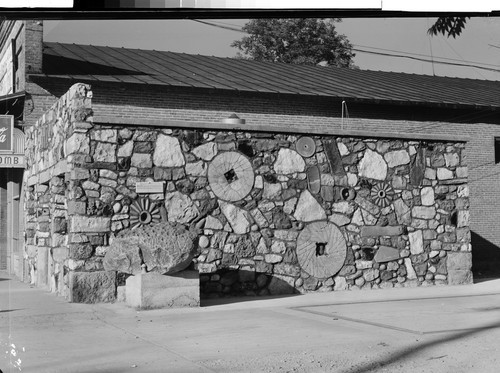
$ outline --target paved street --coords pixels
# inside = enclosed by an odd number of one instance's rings
[[[332,372],[347,373],[376,372],[498,372],[500,357],[500,280],[485,281],[474,285],[462,286],[341,292],[270,298],[243,298],[205,301],[202,308],[143,311],[138,312],[121,304],[71,304],[51,294],[0,274],[0,366],[3,372],[160,372]]]

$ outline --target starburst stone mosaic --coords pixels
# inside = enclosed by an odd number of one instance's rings
[[[385,207],[389,205],[393,199],[395,194],[393,188],[389,184],[383,183],[378,183],[373,186],[371,190],[371,198],[375,204],[381,207]]]
[[[240,200],[246,197],[251,190],[254,183],[254,172],[250,162],[243,154],[236,152],[226,152],[220,154],[213,159],[208,168],[208,180],[214,194],[219,198],[223,200],[232,202]]]
[[[346,242],[340,230],[334,224],[322,221],[317,221],[306,226],[297,239],[297,257],[302,269],[310,275],[320,279],[330,277],[336,274],[343,266],[346,256]]]
[[[155,206],[151,202],[148,198],[140,198],[130,205],[130,222],[133,229],[143,225],[147,225],[151,223],[156,223],[160,222],[161,218],[160,210]]]

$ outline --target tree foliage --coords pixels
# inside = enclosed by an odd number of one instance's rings
[[[451,36],[454,38],[457,36],[459,36],[465,27],[466,21],[471,17],[440,17],[430,29],[429,27],[428,33],[431,35],[436,35],[440,33],[449,37]]]
[[[333,19],[315,18],[301,18],[299,19],[252,19],[242,27],[249,35],[244,37],[240,40],[235,41],[230,45],[239,49],[237,57],[252,59],[260,61],[281,62],[294,64],[321,65],[344,67],[354,67],[353,60],[355,55],[352,51],[352,46],[345,35],[338,34],[335,29],[335,24],[342,21],[337,18]]]

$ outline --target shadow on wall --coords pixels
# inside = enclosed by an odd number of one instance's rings
[[[488,278],[500,278],[500,248],[491,242],[472,231],[471,233],[472,253],[472,269],[475,282],[478,280]]]
[[[221,297],[242,296],[278,296],[299,294],[293,285],[286,280],[293,282],[294,278],[286,276],[276,276],[266,273],[261,273],[253,271],[223,269],[209,275],[200,274],[200,293],[202,300],[212,299]],[[244,299],[236,299],[235,302],[239,302],[244,301]]]

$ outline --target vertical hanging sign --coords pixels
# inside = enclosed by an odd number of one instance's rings
[[[0,152],[13,152],[13,136],[14,120],[12,115],[0,115]]]

